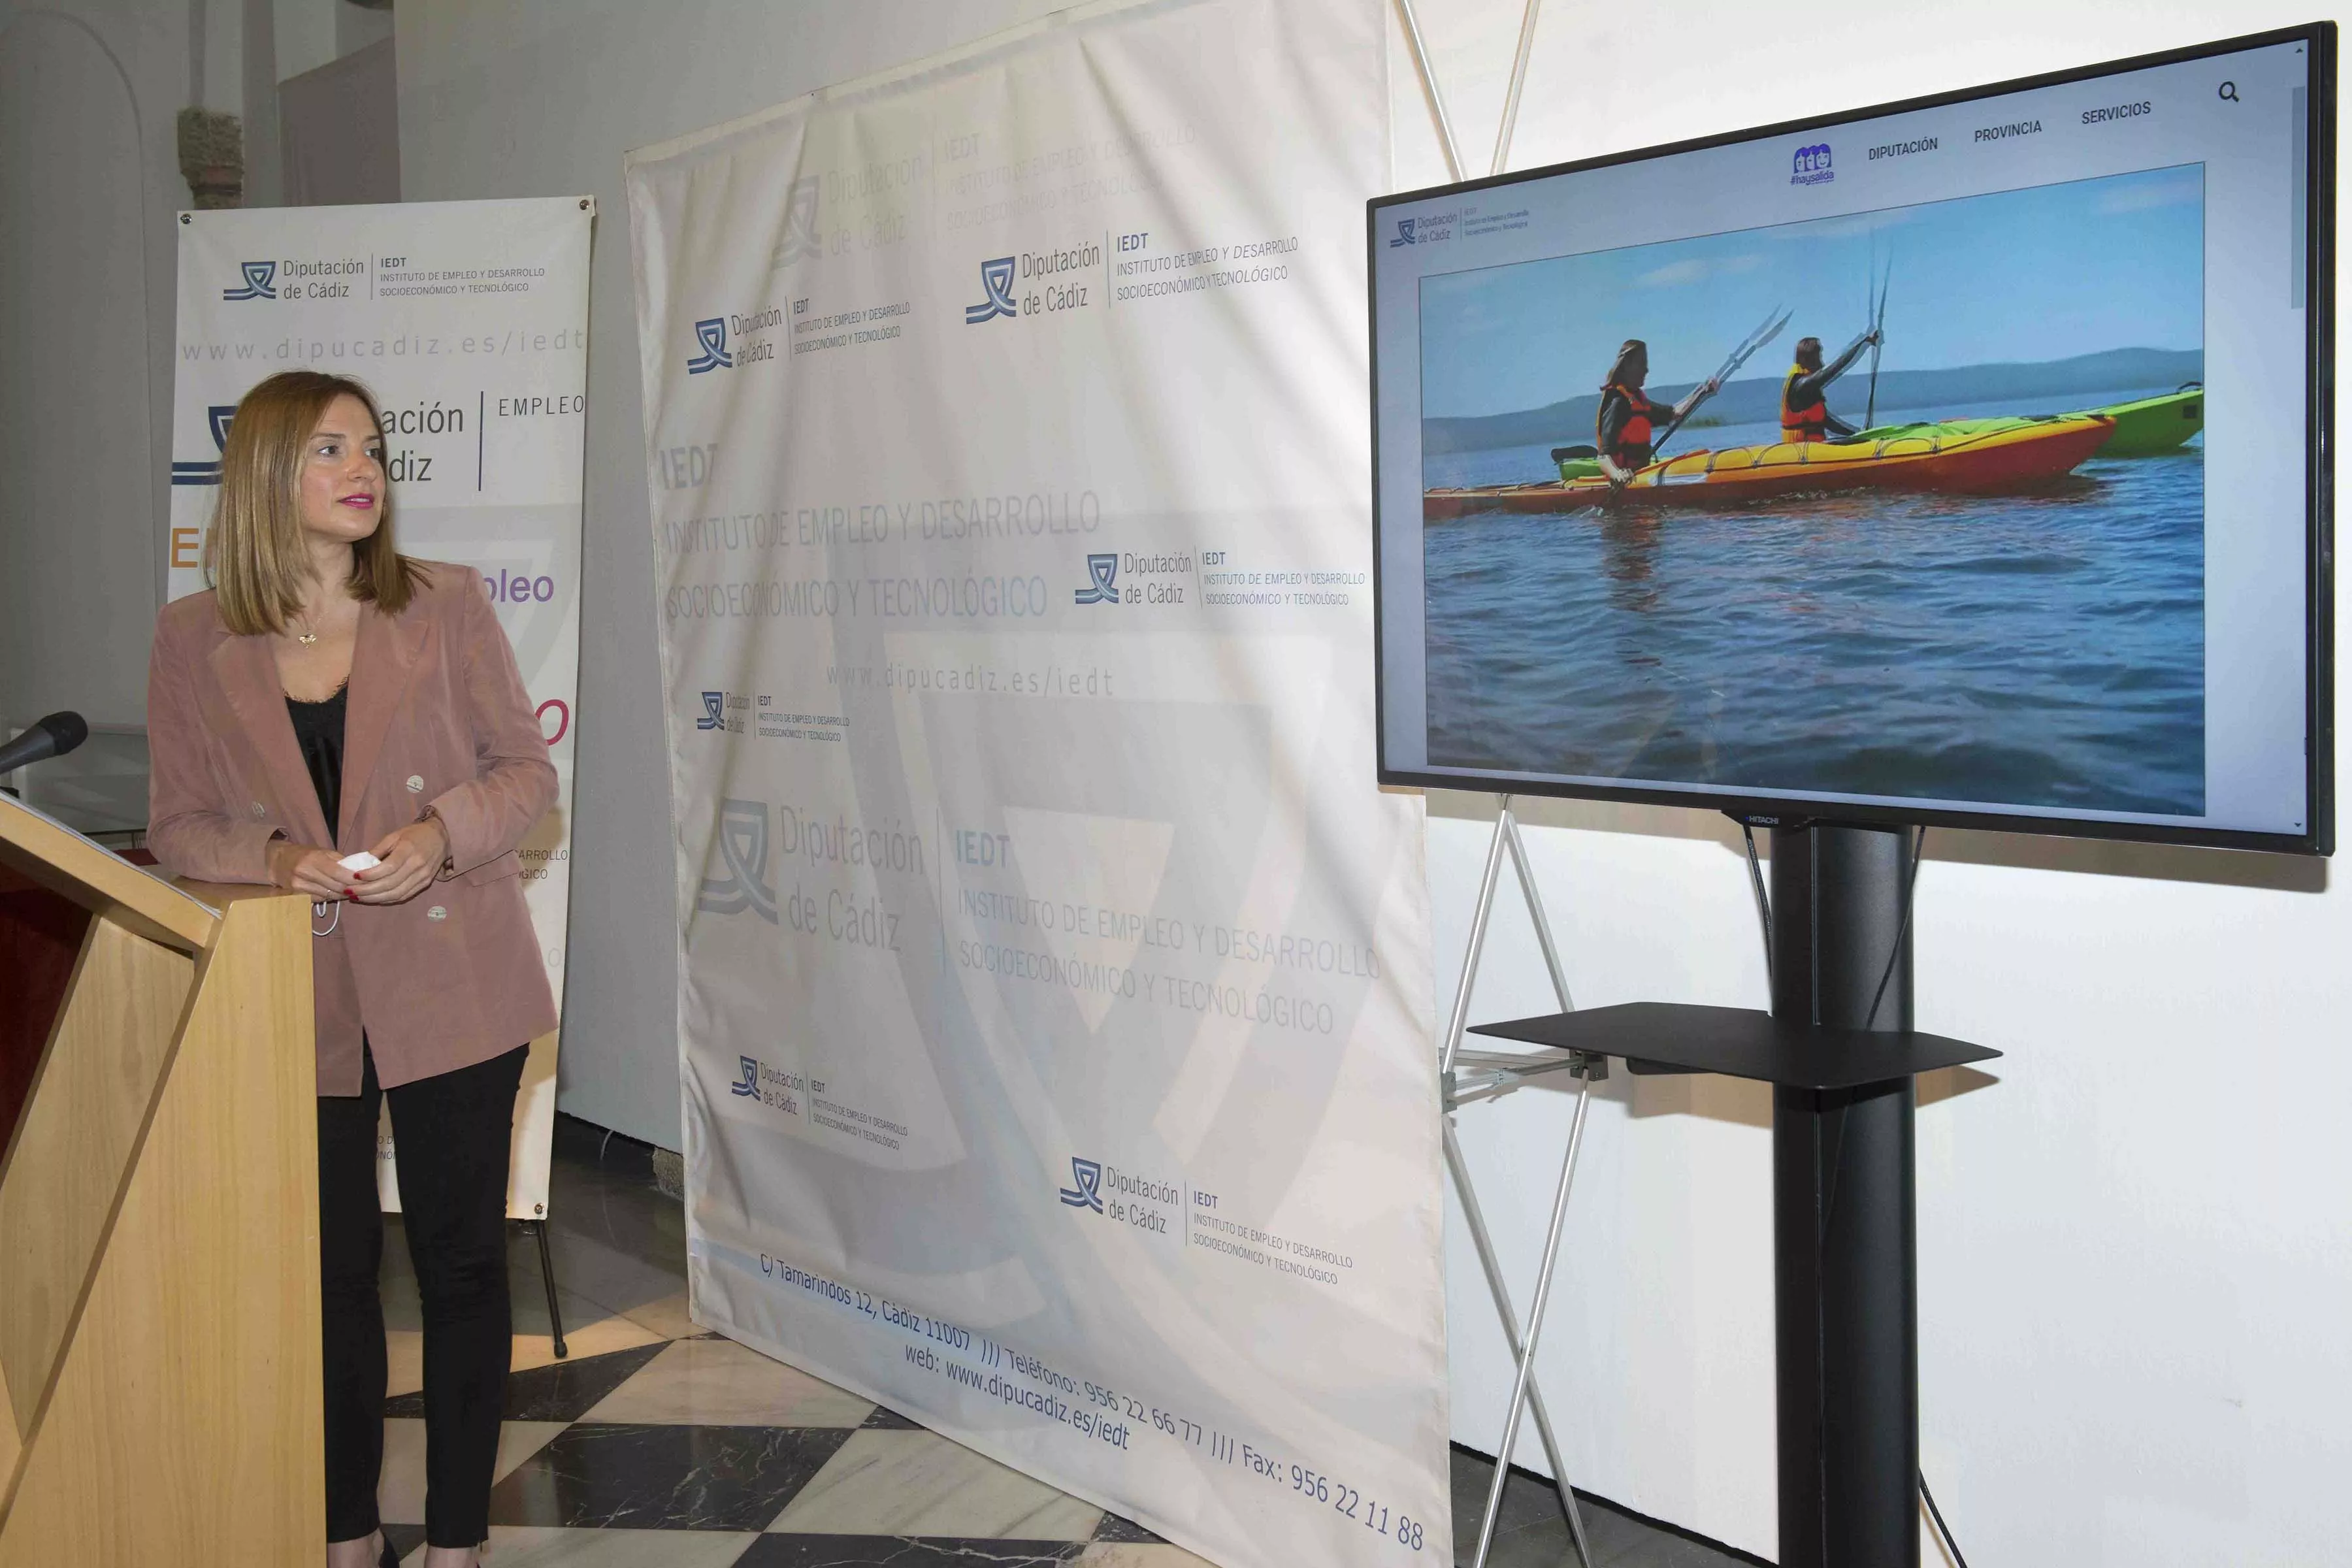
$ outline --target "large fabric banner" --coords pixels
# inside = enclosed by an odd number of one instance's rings
[[[168,595],[175,598],[208,586],[201,564],[229,420],[245,391],[277,371],[309,368],[353,377],[372,388],[383,416],[395,533],[404,552],[478,568],[514,648],[562,784],[557,804],[520,847],[527,898],[557,997],[562,996],[572,799],[592,199],[571,198],[181,213]],[[516,1219],[544,1216],[556,1087],[557,1034],[534,1040],[518,1100],[507,1212]],[[398,1207],[388,1112],[380,1139],[384,1203]]]
[[[1363,202],[1387,173],[1383,18],[1377,0],[1093,5],[631,156],[628,174],[678,844],[682,1052],[694,1315],[1230,1565],[1449,1561],[1438,1125],[1419,801],[1374,788]]]

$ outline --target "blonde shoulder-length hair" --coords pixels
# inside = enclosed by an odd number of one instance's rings
[[[329,407],[339,396],[349,395],[362,403],[380,437],[383,419],[373,394],[357,381],[313,371],[288,371],[270,376],[247,391],[232,417],[223,451],[221,490],[204,551],[204,566],[216,591],[217,610],[226,629],[239,636],[280,633],[299,612],[313,564],[303,539],[299,484],[310,438]],[[390,489],[386,485],[373,533],[354,544],[350,588],[356,598],[389,616],[405,609],[423,578],[422,565],[394,549]]]

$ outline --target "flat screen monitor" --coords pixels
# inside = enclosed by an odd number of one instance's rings
[[[2330,493],[2335,27],[2322,26],[1372,201],[1369,208],[1381,778],[1387,784],[1680,804],[1780,819],[1935,824],[2316,853],[2332,850]]]

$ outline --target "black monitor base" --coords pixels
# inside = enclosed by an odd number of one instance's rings
[[[1837,1089],[1775,1086],[1774,1164],[1780,1568],[1916,1568],[1920,1560],[1915,1189],[1915,1079],[1907,1076]],[[1773,1017],[1837,1029],[1909,1031],[1912,1021],[1912,960],[1905,908],[1911,867],[1907,832],[1820,826],[1775,829],[1772,841]]]
[[[1639,1003],[1477,1026],[1476,1032],[1570,1052],[1625,1058],[1634,1073],[1708,1070],[1774,1084],[1775,1257],[1780,1568],[1918,1568],[1919,1557],[1914,1122],[1916,1073],[1999,1057],[1990,1048],[1912,1031],[1911,946],[1905,913],[1911,868],[1907,832],[1818,825],[1774,829],[1771,861],[1772,1013]]]

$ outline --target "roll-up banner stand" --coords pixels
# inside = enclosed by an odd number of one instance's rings
[[[676,820],[691,1308],[696,1318],[1230,1565],[1450,1562],[1439,1128],[1420,800],[1374,788],[1363,204],[1388,174],[1383,12],[1377,0],[1232,0],[1086,6],[631,156],[627,166]]]
[[[520,846],[526,896],[557,997],[562,996],[576,688],[588,289],[593,199],[572,198],[194,212],[179,214],[178,325],[167,592],[173,598],[208,587],[200,562],[219,488],[220,460],[230,418],[246,390],[277,371],[309,368],[352,377],[372,388],[383,410],[396,534],[404,552],[479,569],[515,651],[561,780],[558,802]],[[517,1219],[544,1217],[556,1088],[557,1033],[533,1040],[516,1108],[507,1213]],[[380,1185],[387,1209],[399,1206],[388,1112],[380,1132]]]

